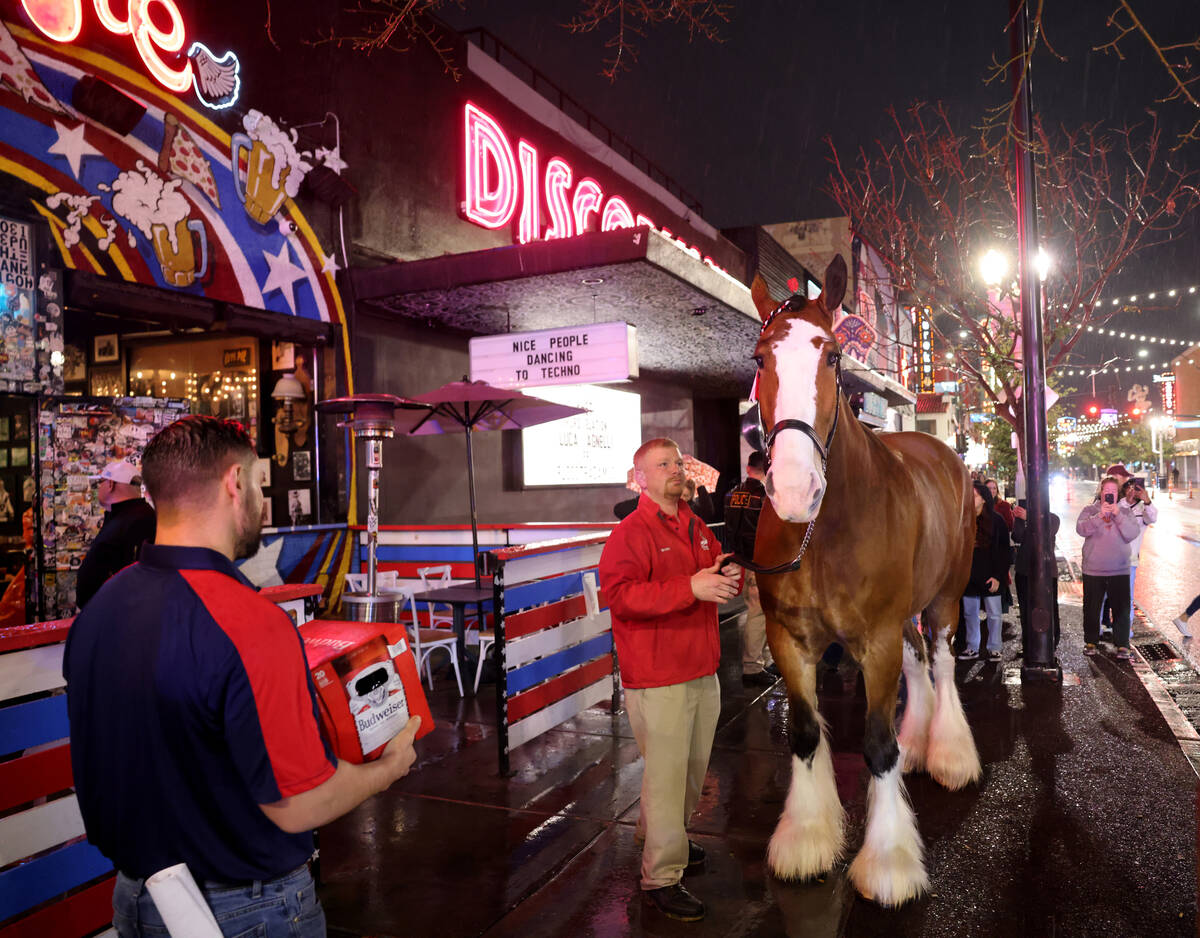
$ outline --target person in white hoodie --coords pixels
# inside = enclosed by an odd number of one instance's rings
[[[1130,596],[1132,600],[1139,561],[1140,547],[1147,527],[1156,522],[1158,513],[1141,479],[1132,477],[1123,484],[1121,494],[1132,515],[1138,520],[1138,535],[1130,544]]]

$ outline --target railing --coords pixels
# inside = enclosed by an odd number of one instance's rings
[[[684,203],[691,210],[703,218],[703,207],[701,202],[655,163],[589,111],[531,63],[485,28],[473,28],[460,33],[465,40],[472,43],[518,77],[532,89],[608,146],[612,150]]]
[[[619,688],[609,613],[597,581],[597,566],[608,534],[589,535],[492,551],[495,559],[494,597],[498,716],[498,753],[500,774],[509,774],[509,752],[603,700],[610,699],[614,715],[619,706]]]

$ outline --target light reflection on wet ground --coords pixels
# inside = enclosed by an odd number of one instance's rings
[[[441,679],[431,701],[439,727],[421,745],[421,761],[406,780],[322,832],[323,886],[331,935],[503,936],[951,936],[1102,935],[1106,938],[1195,934],[1196,779],[1177,742],[1129,664],[1081,655],[1081,610],[1064,604],[1061,660],[1072,682],[1062,688],[1027,688],[1006,679],[1019,664],[1016,625],[1007,623],[1004,663],[961,663],[957,678],[985,768],[981,785],[949,794],[923,775],[909,775],[907,783],[927,849],[933,891],[900,910],[884,910],[856,896],[840,866],[818,883],[781,884],[767,874],[764,851],[787,792],[786,703],[781,684],[766,691],[742,687],[736,630],[723,628],[722,717],[692,836],[708,850],[707,867],[686,884],[709,905],[704,923],[673,923],[644,906],[637,887],[640,848],[634,840],[641,765],[625,716],[594,708],[514,752],[512,778],[497,777],[492,688],[460,701],[450,682]],[[821,707],[830,726],[838,788],[847,807],[851,848],[861,841],[866,775],[860,749],[864,703],[857,669],[846,665],[820,676]],[[1138,584],[1138,602],[1174,602],[1168,580],[1189,575],[1169,562],[1171,524],[1193,524],[1183,512],[1167,524],[1167,513],[1145,549],[1159,567]],[[1062,508],[1065,549],[1070,550],[1079,501]]]

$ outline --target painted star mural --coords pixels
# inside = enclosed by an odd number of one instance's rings
[[[284,582],[278,570],[278,564],[285,540],[282,536],[268,544],[264,544],[254,556],[242,562],[239,567],[240,572],[257,587],[280,585]]]
[[[276,291],[281,291],[291,313],[296,311],[294,286],[296,281],[306,279],[307,275],[303,269],[292,262],[288,243],[285,239],[278,254],[272,255],[268,250],[263,250],[263,255],[268,265],[269,271],[266,281],[262,285],[263,295]]]
[[[82,123],[73,128],[69,128],[58,120],[54,120],[54,125],[58,135],[57,140],[49,146],[46,152],[65,158],[69,164],[72,174],[78,179],[83,158],[89,156],[102,156],[101,152],[86,141],[85,136],[86,124]]]

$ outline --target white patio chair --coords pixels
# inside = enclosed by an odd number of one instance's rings
[[[474,683],[474,691],[477,693],[479,685],[482,671],[487,652],[490,646],[495,643],[495,631],[485,631],[481,629],[477,633],[479,641],[479,648],[476,672]]]
[[[366,594],[368,582],[368,572],[361,573],[347,573],[345,577],[346,589],[351,592]],[[397,581],[398,575],[396,571],[377,571],[376,579],[378,590],[394,591],[398,590]]]
[[[410,586],[392,586],[388,591],[403,595],[409,604],[412,623],[405,623],[410,639],[419,677],[423,668],[428,686],[432,692],[432,667],[429,659],[434,652],[441,648],[446,650],[454,671],[460,697],[464,696],[458,653],[458,640],[452,629],[424,628],[420,625],[413,595],[420,590]]]
[[[439,589],[451,585],[451,568],[450,564],[418,568],[417,572],[423,584],[423,591],[429,591]],[[430,626],[437,627],[438,623],[453,624],[453,609],[449,606],[443,606],[448,611],[438,611],[438,603],[428,603],[430,618]],[[464,620],[477,618],[464,609]]]

